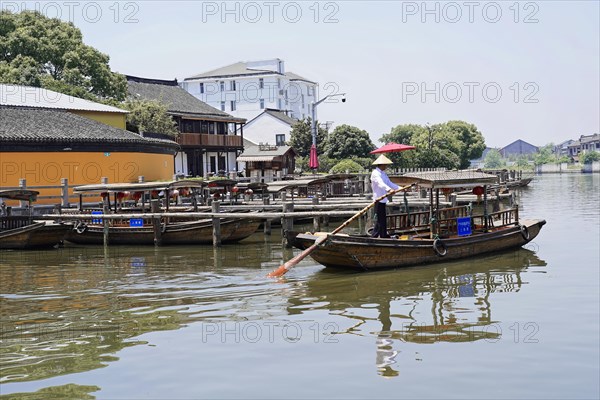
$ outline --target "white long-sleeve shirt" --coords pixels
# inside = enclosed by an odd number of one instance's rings
[[[391,190],[395,190],[399,188],[399,186],[390,181],[390,180],[386,173],[378,167],[372,171],[371,178],[371,184],[373,192],[373,200],[384,195]],[[387,203],[389,199],[385,198],[379,202],[383,203]]]

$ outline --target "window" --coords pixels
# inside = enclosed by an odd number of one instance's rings
[[[277,84],[278,89],[281,89],[281,79],[279,78],[278,77]]]
[[[301,96],[302,106],[303,109],[305,106],[305,97],[303,93]]]
[[[264,89],[264,80],[263,78],[259,78],[259,89]]]
[[[236,109],[236,101],[230,101],[230,103],[231,111],[235,111]]]
[[[236,89],[236,82],[237,81],[234,80],[230,81],[230,89],[231,91],[235,91]]]
[[[223,101],[221,101],[220,106],[221,111],[225,111],[225,102]]]
[[[225,83],[224,81],[220,81],[220,91],[225,91]]]
[[[282,108],[282,99],[280,98],[278,98],[278,109],[281,110],[282,110],[283,106]]]
[[[264,99],[260,99],[260,109],[264,109],[265,107]]]
[[[284,146],[285,144],[285,134],[276,134],[276,146]]]
[[[204,83],[199,83],[199,93],[202,94],[204,93]]]

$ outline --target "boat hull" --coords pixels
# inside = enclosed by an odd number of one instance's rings
[[[32,249],[37,248],[52,247],[61,243],[68,231],[72,230],[72,226],[67,224],[53,223],[37,222],[32,224],[13,229],[11,229],[0,232],[0,249]]]
[[[349,268],[353,269],[368,270],[386,269],[441,262],[472,257],[483,254],[520,247],[532,240],[537,236],[546,220],[530,220],[520,222],[524,229],[517,225],[508,227],[497,228],[485,233],[479,233],[469,236],[445,238],[437,242],[434,249],[434,239],[412,239],[406,240],[373,238],[362,236],[330,235],[326,241],[309,255],[316,261],[327,267]],[[312,245],[319,236],[310,234],[298,234],[291,241],[294,246],[301,249],[305,249]]]
[[[204,220],[189,222],[173,222],[162,228],[160,245],[180,245],[211,244],[213,240],[213,227],[212,220]],[[142,227],[116,226],[110,226],[108,234],[108,245],[155,245],[155,239],[154,230],[152,226],[147,225]],[[226,219],[221,221],[221,241],[225,243],[238,241],[244,239],[254,233],[258,229],[259,221],[253,221],[233,219]],[[104,243],[104,229],[102,225],[90,225],[81,232],[73,230],[67,234],[66,240],[76,244],[84,244],[99,245]]]

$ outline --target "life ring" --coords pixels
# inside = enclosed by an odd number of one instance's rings
[[[78,221],[74,228],[78,234],[81,234],[88,230],[88,225],[80,221]]]
[[[530,238],[530,234],[528,228],[524,225],[520,225],[520,232],[522,236],[525,240],[529,240]]]
[[[433,245],[433,249],[438,256],[443,257],[447,254],[447,247],[445,243],[440,239],[439,238],[434,240]]]

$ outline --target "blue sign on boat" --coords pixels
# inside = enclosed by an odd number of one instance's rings
[[[457,218],[457,227],[458,235],[461,236],[471,235],[472,234],[471,225],[471,217],[459,217],[461,218]]]
[[[94,218],[96,219],[92,219],[92,224],[101,224],[103,220],[102,219]],[[91,215],[103,215],[103,212],[101,211],[92,211]]]
[[[131,218],[129,222],[130,222],[130,227],[143,227],[143,219],[140,218],[138,219]]]

